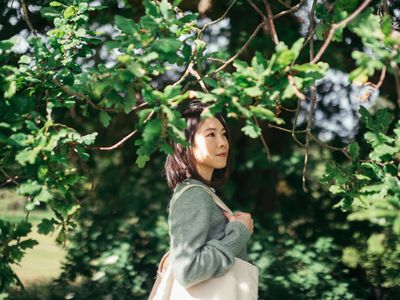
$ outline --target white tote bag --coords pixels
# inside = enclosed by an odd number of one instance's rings
[[[170,252],[168,251],[163,257],[160,262],[155,283],[148,299],[151,300],[239,300],[258,300],[258,287],[259,269],[255,265],[236,257],[234,266],[222,276],[209,279],[189,288],[185,288],[173,277],[172,267],[170,262],[165,269],[164,265],[169,259]],[[178,199],[181,194],[190,187],[197,186],[204,188],[210,194],[217,205],[222,209],[232,214],[232,212],[217,195],[204,186],[196,184],[191,184],[186,186],[176,195],[172,201]]]

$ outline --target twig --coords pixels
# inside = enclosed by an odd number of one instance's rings
[[[288,77],[289,82],[292,86],[294,90],[295,94],[299,99],[304,100],[306,99],[306,97],[298,88],[294,80],[293,76],[289,74]]]
[[[267,18],[261,10],[250,0],[246,0],[253,8],[261,17],[264,21],[267,19]]]
[[[315,85],[315,81],[310,89],[311,99],[311,104],[309,110],[307,114],[307,122],[306,133],[305,150],[304,163],[302,175],[302,187],[304,192],[307,193],[308,191],[306,184],[306,176],[307,172],[308,160],[310,144],[311,130],[314,111],[316,106],[317,98],[317,94]],[[310,48],[309,53],[310,61],[312,61],[314,57],[314,41],[312,38],[310,41]],[[314,10],[312,9],[310,13],[310,27],[309,31],[311,32],[314,28]],[[315,4],[315,1],[312,3]]]
[[[341,21],[342,22],[332,24],[327,38],[315,57],[314,56],[313,60],[310,62],[314,64],[319,61],[321,57],[324,53],[331,42],[333,38],[335,31],[339,28],[343,26],[345,26],[363,11],[367,5],[372,1],[370,0],[365,0],[350,16]]]
[[[306,2],[305,0],[301,0],[298,4],[294,6],[287,10],[281,12],[273,16],[273,19],[276,19],[285,15],[288,14],[292,13],[296,11]]]
[[[281,0],[277,0],[277,3],[278,1],[281,5],[285,6],[285,7],[290,9],[292,7],[286,3],[285,2]]]
[[[180,79],[173,84],[172,83],[172,87],[174,87],[178,85],[184,81],[182,80],[185,80],[190,73],[190,68],[193,66],[194,62],[192,61],[191,60],[188,66],[183,74]]]
[[[71,90],[62,84],[61,83],[58,79],[54,78],[53,77],[52,81],[66,93],[69,95],[80,98],[86,101],[95,109],[110,112],[115,112],[115,110],[111,108],[105,108],[97,105],[89,98],[85,95]]]
[[[380,77],[379,81],[375,84],[371,82],[367,82],[363,85],[366,86],[371,86],[374,90],[378,91],[381,85],[382,85],[386,75],[387,67],[385,66],[383,66]],[[371,96],[372,92],[371,90],[367,90],[364,94],[358,97],[360,100],[361,101],[368,101],[369,97]]]
[[[207,60],[212,61],[223,63],[226,62],[224,60],[216,58],[210,57],[208,57]]]
[[[271,158],[271,156],[269,148],[266,142],[262,133],[261,131],[260,138],[261,140],[265,150],[267,158],[267,160],[270,160]],[[261,129],[261,128],[256,117],[253,116],[253,119],[259,128]]]
[[[8,180],[1,184],[0,187],[1,187],[8,184],[8,183],[12,182],[17,185],[19,185],[19,183],[15,180],[19,178],[19,176],[16,176],[12,177],[2,168],[0,168],[1,173],[2,172],[4,176],[8,178]]]
[[[205,24],[199,32],[198,35],[198,39],[202,39],[201,38],[206,28],[210,27],[210,26],[215,24],[219,22],[225,18],[229,11],[233,6],[237,0],[233,0],[221,17],[209,23]]]
[[[296,112],[296,109],[292,109],[285,107],[284,106],[280,104],[279,107],[280,109],[291,112]]]
[[[25,21],[33,35],[36,37],[37,37],[37,33],[32,24],[29,18],[29,14],[28,16],[29,11],[27,7],[26,2],[25,0],[21,0],[21,14],[24,21]]]
[[[291,133],[292,133],[292,137],[296,143],[302,147],[305,147],[305,145],[297,139],[296,134],[295,136],[297,125],[298,116],[300,111],[301,105],[301,101],[302,101],[299,97],[297,104],[297,106],[294,119]]]
[[[306,38],[303,43],[301,48],[300,51],[302,51],[302,50],[310,40],[314,38],[314,35],[317,29],[317,27],[314,23],[315,21],[314,17],[316,4],[317,4],[317,0],[313,0],[312,6],[310,11],[309,14],[310,25],[307,33]],[[293,61],[291,65],[294,65],[295,61]],[[312,26],[311,25],[311,20],[313,20]]]
[[[269,126],[267,127],[276,129],[286,132],[291,133],[294,131],[289,129],[288,129],[278,126],[270,124],[267,125]],[[297,133],[304,133],[307,131],[305,130],[297,130],[293,132]]]
[[[115,149],[119,147],[129,139],[134,136],[137,132],[138,130],[136,129],[130,133],[114,145],[106,147],[99,147],[97,146],[93,147],[89,147],[93,149],[106,151]],[[143,123],[144,124],[154,115],[155,111],[156,110],[152,110]]]
[[[174,87],[178,85],[184,81],[189,75],[190,74],[194,75],[193,68],[197,55],[197,51],[196,47],[193,47],[193,50],[191,58],[189,64],[180,79],[172,85]],[[215,20],[204,25],[198,32],[197,39],[201,40],[203,34],[206,29],[212,25],[217,23],[224,19],[237,0],[233,0],[221,17]],[[205,86],[204,83],[199,82],[201,83],[200,84],[204,90],[203,86]],[[197,77],[198,81],[200,81]]]
[[[267,19],[269,24],[269,28],[271,33],[271,35],[273,42],[277,45],[279,44],[279,40],[277,35],[273,19],[273,15],[271,7],[268,1],[269,0],[263,0],[267,14]]]
[[[255,30],[246,42],[237,53],[227,60],[224,64],[214,71],[205,75],[205,78],[207,78],[219,72],[229,65],[231,63],[246,49],[249,44],[253,39],[266,22],[267,21],[263,21],[257,26]]]
[[[392,66],[395,79],[395,83],[397,95],[397,102],[400,109],[400,71],[398,66],[393,60],[391,63]]]
[[[311,104],[310,108],[308,112],[307,121],[306,135],[305,150],[304,164],[303,168],[302,183],[303,191],[307,193],[308,191],[307,187],[306,186],[306,177],[308,161],[310,142],[310,138],[311,130],[313,115],[315,108],[317,99],[316,90],[315,86],[311,86],[310,93],[311,91]]]
[[[193,67],[190,67],[189,71],[198,81],[203,91],[207,93],[209,92],[207,88],[198,71],[194,70]]]
[[[321,141],[310,132],[309,134],[311,138],[312,138],[321,146],[330,149],[330,150],[342,152],[349,160],[352,160],[351,156],[349,154],[346,150],[346,148],[343,148],[335,147]]]

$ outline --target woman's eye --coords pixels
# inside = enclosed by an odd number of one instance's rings
[[[206,136],[207,137],[212,136],[212,137],[216,135],[213,133],[211,133]]]

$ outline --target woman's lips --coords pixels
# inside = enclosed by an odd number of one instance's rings
[[[217,156],[224,157],[226,157],[227,154],[225,153],[219,153],[221,154],[217,154]]]

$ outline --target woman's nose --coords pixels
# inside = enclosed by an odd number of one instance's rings
[[[227,137],[226,139],[225,135],[224,135],[220,137],[219,140],[219,147],[222,148],[226,148],[228,144]]]

